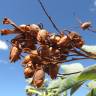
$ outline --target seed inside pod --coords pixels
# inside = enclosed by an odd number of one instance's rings
[[[34,72],[35,71],[30,68],[31,67],[26,67],[24,70],[24,72],[25,78],[29,78],[33,76]]]

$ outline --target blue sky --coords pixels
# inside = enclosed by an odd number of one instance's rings
[[[90,20],[92,23],[94,28],[96,29],[96,0],[42,0],[44,4],[47,8],[47,10],[50,15],[53,19],[57,26],[62,30],[65,28],[72,27],[74,28],[74,31],[78,32],[82,35],[85,40],[86,44],[95,44],[96,46],[96,34],[88,31],[83,31],[78,28],[76,30],[74,27],[79,25],[77,21],[76,20],[75,16],[73,16],[74,11],[79,17],[80,17],[82,21]],[[45,29],[46,29],[50,32],[56,32],[55,30],[48,19],[45,15],[37,1],[38,0],[0,0],[0,29],[8,27],[6,25],[2,25],[2,20],[4,17],[8,17],[18,24],[18,25],[21,24],[43,23]],[[10,64],[8,57],[9,55],[9,50],[7,49],[5,50],[0,50],[0,96],[26,96],[24,90],[26,84],[23,73],[23,69],[20,65],[20,61],[14,64]],[[82,88],[73,96],[85,96],[85,94],[87,91]],[[87,66],[95,63],[95,61],[91,60],[84,61],[85,60],[78,62],[83,63],[84,66]],[[7,36],[0,36],[0,40],[6,40],[11,38],[13,37]],[[8,42],[7,44],[9,45]]]

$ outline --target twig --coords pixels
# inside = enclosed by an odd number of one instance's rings
[[[54,28],[55,28],[58,33],[62,33],[61,32],[59,29],[59,27],[58,29],[55,23],[54,23],[52,19],[48,14],[45,8],[44,7],[43,3],[39,0],[38,1],[42,8],[44,12],[45,13],[52,24]]]
[[[82,53],[74,48],[73,51],[75,53],[76,53],[81,56],[88,57],[90,56],[87,55]]]
[[[73,58],[68,60],[58,61],[58,63],[70,62],[70,61],[81,60],[81,59],[89,59],[88,57],[84,57],[84,58]],[[90,59],[91,59],[91,58]]]

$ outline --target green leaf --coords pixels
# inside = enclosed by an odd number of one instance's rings
[[[96,52],[96,45],[83,45],[81,49],[82,49],[88,52]]]
[[[47,90],[58,88],[60,86],[60,82],[62,82],[62,79],[58,78],[60,79],[52,80],[49,84],[47,89],[49,89]]]
[[[82,71],[84,70],[84,66],[80,63],[72,63],[74,64],[70,64],[64,65],[66,64],[62,65],[61,64],[61,68],[62,68],[64,73],[67,74],[65,73],[70,73]]]
[[[58,84],[60,85],[56,93],[57,94],[59,94],[67,90],[68,89],[69,89],[75,85],[77,83],[79,83],[77,80],[79,74],[75,74],[68,76],[66,79],[62,80],[63,81]]]
[[[71,90],[70,95],[73,95],[81,86],[84,82],[80,82],[76,84],[71,88]]]
[[[86,96],[96,96],[96,89],[92,89]]]
[[[92,96],[90,91],[86,96]]]
[[[96,64],[94,65],[92,65],[86,68],[85,69],[82,73],[81,71],[79,78],[78,76],[78,80],[82,80],[80,81],[84,80],[82,81],[87,80],[95,80],[96,78]]]

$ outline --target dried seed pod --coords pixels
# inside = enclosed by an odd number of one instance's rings
[[[33,54],[37,56],[38,54],[37,50],[33,50],[32,49],[31,54]]]
[[[80,28],[84,30],[87,30],[85,29],[89,30],[89,29],[91,26],[92,28],[91,23],[90,21],[82,22],[79,17],[76,16],[76,14],[73,15],[77,17],[76,18],[79,24],[80,24]]]
[[[77,39],[78,40],[75,39],[74,41],[76,49],[77,48],[81,48],[84,44],[84,40],[81,38]]]
[[[80,28],[83,28],[81,29],[85,30],[91,27],[91,22],[83,22],[85,23],[81,23]]]
[[[41,87],[44,81],[45,75],[45,71],[44,73],[43,69],[39,70],[37,70],[34,74],[33,79],[33,83],[32,81],[33,85],[34,85],[39,88],[40,87]]]
[[[57,35],[58,36],[54,35],[51,35],[50,37],[50,41],[55,44],[57,44],[57,42],[59,42],[61,38],[61,37]]]
[[[30,57],[33,58],[34,58],[38,57],[38,53],[37,50],[32,50],[30,53]]]
[[[50,64],[49,67],[49,74],[52,79],[56,79],[59,69],[59,64]]]
[[[29,60],[29,62],[25,64],[26,63],[22,63],[23,67],[31,67],[29,68],[34,69],[34,65],[31,60],[30,62]]]
[[[57,41],[57,45],[60,46],[65,46],[69,43],[70,39],[65,35],[61,37],[59,41],[58,43]]]
[[[3,23],[4,24],[11,24],[10,19],[6,18],[4,18]]]
[[[30,60],[31,62],[31,58],[30,55],[29,55],[25,56],[25,57],[22,63],[23,64],[27,64]]]
[[[82,46],[84,43],[84,41],[80,35],[75,32],[71,32],[69,35],[69,36],[74,44],[74,46],[78,48],[82,47]]]
[[[48,57],[50,53],[49,52],[49,46],[45,45],[42,45],[39,53],[41,57]]]
[[[9,60],[10,58],[11,63],[17,61],[19,59],[20,59],[21,50],[17,47],[16,46],[12,46],[12,47],[10,51],[10,55]]]
[[[1,35],[5,35],[14,34],[14,31],[12,30],[7,29],[4,29],[0,30]]]
[[[33,76],[34,72],[35,72],[34,69],[30,68],[31,67],[26,67],[24,70],[24,72],[25,78],[29,78]]]
[[[29,24],[31,31],[38,32],[42,29],[37,25],[35,24],[31,24],[30,26]]]
[[[46,40],[48,36],[48,32],[44,29],[43,29],[39,31],[37,35],[37,40],[41,43],[45,43]]]
[[[27,32],[28,31],[29,32],[33,29],[29,26],[31,25],[27,25],[23,24],[18,26],[22,31],[23,29],[23,32]]]
[[[60,50],[58,49],[56,49],[52,47],[51,48],[50,46],[49,51],[50,56],[59,56],[60,52]]]
[[[29,68],[34,69],[34,65],[33,65],[32,61],[30,61],[27,63],[27,67],[31,67]]]

